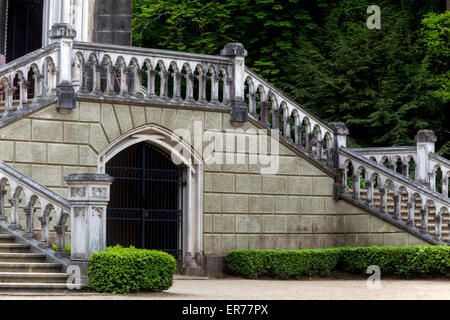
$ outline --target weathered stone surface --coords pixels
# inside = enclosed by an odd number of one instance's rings
[[[280,235],[276,236],[276,249],[279,250],[295,250],[299,249],[299,237],[296,235]]]
[[[127,132],[133,129],[133,125],[132,118],[129,106],[125,105],[114,105],[115,110],[117,115],[117,117],[122,134]]]
[[[204,248],[205,254],[217,254],[222,252],[222,248],[221,235],[211,234],[206,234],[203,236],[204,242]]]
[[[286,157],[282,156],[280,157],[279,158],[279,167],[278,174],[285,175],[283,174],[290,175],[300,175],[301,162],[302,162],[301,158],[297,157]]]
[[[212,233],[213,231],[213,215],[209,214],[204,214],[203,217],[203,232],[206,233]]]
[[[120,135],[119,125],[118,125],[113,106],[109,104],[102,104],[102,118],[101,123],[107,136],[109,141],[111,142],[112,141]]]
[[[236,192],[239,193],[256,194],[261,193],[262,187],[262,177],[258,175],[253,175],[237,174],[236,177]]]
[[[287,194],[287,178],[285,177],[273,176],[263,176],[263,193],[266,194]]]
[[[328,233],[332,234],[335,233],[336,228],[336,224],[335,217],[333,216],[314,216],[313,219],[312,229],[313,233]]]
[[[275,212],[279,214],[298,214],[301,212],[300,209],[300,198],[298,197],[288,197],[280,196],[275,198],[276,205],[275,206]]]
[[[233,174],[214,174],[214,191],[218,192],[222,192],[226,193],[226,192],[230,193],[234,193],[235,191],[235,175]]]
[[[210,213],[217,213],[221,212],[221,199],[223,197],[219,194],[210,194],[208,193],[204,195],[204,211]]]
[[[171,130],[175,129],[174,128],[177,112],[175,109],[163,109],[162,113],[161,122],[161,126],[162,126]]]
[[[97,166],[98,164],[97,156],[95,152],[88,146],[80,146],[80,165],[89,166]]]
[[[237,248],[237,240],[236,235],[222,235],[222,253],[226,254],[225,253],[231,250],[236,250]]]
[[[33,141],[52,142],[62,142],[63,138],[63,122],[57,122],[41,120],[32,120],[32,137]]]
[[[31,115],[30,116],[35,119],[59,120],[68,121],[78,121],[79,117],[79,112],[78,108],[73,109],[66,113],[59,112],[57,109],[57,104],[53,104]]]
[[[374,216],[370,216],[371,224],[371,232],[374,233],[393,233],[398,232],[401,230],[396,227]]]
[[[79,123],[73,123],[67,122],[65,123],[64,124],[64,142],[68,143],[87,144],[89,141],[89,124]]]
[[[13,123],[9,124],[7,127],[3,128],[0,129],[0,139],[9,140],[30,140],[31,138],[31,121],[28,119],[23,119]]]
[[[146,124],[146,110],[144,107],[138,106],[131,106],[130,109],[135,129],[136,128],[140,127]]]
[[[237,215],[236,218],[236,232],[239,233],[261,233],[262,229],[262,218],[261,216],[253,215]]]
[[[249,212],[252,213],[274,213],[274,198],[270,196],[249,196]]]
[[[249,247],[249,239],[248,235],[236,235],[236,249],[241,250],[247,250]]]
[[[204,191],[206,192],[210,192],[214,191],[213,180],[213,174],[209,173],[204,173]]]
[[[155,108],[147,107],[146,109],[146,113],[147,123],[150,124],[150,123],[160,125],[161,121],[161,109],[159,108]]]
[[[324,201],[323,197],[301,197],[301,213],[304,214],[323,214],[324,212]]]
[[[232,213],[248,213],[248,196],[230,195],[225,195],[225,193],[222,197],[222,208],[223,212]]]
[[[263,216],[263,232],[266,233],[286,233],[287,231],[287,216]]]
[[[32,171],[31,178],[46,186],[53,187],[60,187],[62,184],[62,171],[60,166],[38,165],[32,165]]]
[[[314,166],[306,160],[303,159],[301,167],[301,175],[304,176],[326,176],[326,174],[322,171],[316,167]]]
[[[48,144],[48,164],[74,165],[78,165],[78,146],[73,145],[53,144]]]
[[[313,189],[313,195],[328,196],[333,194],[333,188],[334,182],[332,178],[326,177],[315,177],[312,179]]]
[[[213,129],[216,130],[222,130],[222,117],[217,114],[218,113],[212,112],[205,112],[205,117],[204,128],[207,130]]]
[[[99,153],[108,145],[108,141],[100,125],[98,124],[91,124],[90,127],[90,144],[94,150],[98,153]]]
[[[347,232],[352,233],[366,233],[370,232],[370,216],[368,215],[361,216],[351,215],[352,216],[347,216]]]
[[[99,103],[91,102],[80,102],[79,106],[80,110],[80,121],[85,122],[100,122],[100,105]]]
[[[386,246],[391,246],[398,247],[407,246],[408,244],[408,234],[406,233],[394,233],[390,234],[386,233],[385,235],[384,233],[383,245]]]
[[[235,216],[233,215],[214,215],[214,232],[217,233],[235,233],[236,231]]]
[[[47,147],[45,143],[36,143],[20,142],[16,142],[16,161],[23,163],[47,163]],[[0,142],[0,145],[3,145],[3,142]]]
[[[14,143],[10,141],[0,141],[0,161],[14,161]]]
[[[288,219],[288,228],[287,232],[290,233],[312,233],[312,216],[300,215],[298,216],[289,216]]]
[[[291,195],[312,195],[312,178],[308,177],[289,177],[288,180],[288,193]]]

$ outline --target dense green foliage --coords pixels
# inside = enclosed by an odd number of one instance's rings
[[[421,276],[427,276],[438,274],[450,277],[450,247],[436,246],[417,246],[400,248],[392,247],[344,248],[309,250],[294,250],[290,251],[276,250],[240,250],[230,251],[226,257],[226,265],[228,272],[253,279],[261,278],[265,276],[280,279],[296,278],[302,276],[320,275],[325,276],[330,275],[332,271],[339,270],[359,274],[365,274],[368,267],[374,265],[378,266],[383,274],[394,275],[402,277]]]
[[[364,274],[369,266],[376,265],[380,268],[383,273],[405,277],[436,274],[441,274],[450,277],[450,247],[429,246],[427,247],[406,247],[402,248],[386,247],[356,248],[341,248],[340,261],[344,270],[351,272]]]
[[[66,245],[65,248],[65,253],[67,257],[70,257],[71,255],[71,247],[70,245]],[[52,250],[57,251],[57,245],[53,244],[52,246]]]
[[[89,258],[90,262],[88,272],[90,287],[93,291],[104,293],[121,294],[127,294],[131,292],[146,291],[161,291],[169,289],[173,283],[173,277],[177,269],[176,261],[172,256],[164,252],[137,249],[132,247],[128,248],[124,248],[117,246],[104,251],[95,253]]]
[[[232,273],[242,275],[248,278],[255,279],[266,276],[282,279],[287,279],[306,275],[309,276],[318,274],[323,276],[330,275],[331,271],[335,268],[339,260],[339,251],[336,249],[325,249],[323,250],[296,250],[292,251],[274,250],[237,250],[228,252],[226,259],[226,268]]]
[[[296,100],[326,121],[344,121],[350,129],[353,146],[369,146],[412,145],[415,133],[420,129],[434,129],[438,137],[438,150],[446,157],[450,157],[449,102],[450,71],[449,66],[449,34],[450,14],[445,11],[445,0],[418,1],[414,0],[343,0],[339,1],[319,0],[224,0],[220,1],[190,0],[134,0],[133,39],[135,45],[203,53],[217,54],[226,43],[232,41],[242,42],[248,51],[247,65],[290,95]],[[381,9],[381,30],[369,30],[366,25],[368,5],[377,4]]]

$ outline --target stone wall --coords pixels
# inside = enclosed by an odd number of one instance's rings
[[[334,179],[312,164],[302,155],[285,145],[280,144],[280,172],[275,175],[261,175],[259,165],[206,165],[204,170],[203,225],[204,250],[206,254],[223,254],[232,249],[275,249],[322,248],[341,246],[391,245],[396,246],[423,244],[421,240],[344,201],[335,202],[332,196]],[[0,129],[0,159],[44,185],[66,197],[67,193],[64,177],[72,173],[94,173],[98,171],[99,160],[98,156],[108,145],[131,130],[151,123],[168,129],[185,128],[193,132],[193,121],[202,121],[205,129],[225,130],[232,129],[229,111],[209,110],[202,111],[153,107],[146,105],[125,105],[82,101],[77,103],[77,108],[68,114],[58,113],[54,104]],[[258,129],[256,123],[246,122],[241,129]]]

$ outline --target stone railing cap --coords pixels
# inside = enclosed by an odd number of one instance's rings
[[[85,182],[89,181],[102,182],[111,182],[115,179],[107,174],[71,174],[63,179],[67,182]]]
[[[349,135],[349,130],[346,126],[345,123],[341,122],[331,122],[330,124],[329,122],[329,127],[332,128],[335,133],[335,134],[342,135]]]
[[[437,140],[437,138],[433,130],[420,130],[415,137],[415,141],[418,142],[436,142]]]
[[[224,49],[221,50],[221,55],[226,56],[244,56],[244,58],[248,54],[244,47],[242,43],[236,42],[232,42],[234,43],[229,43],[224,46]]]
[[[48,37],[51,38],[72,38],[72,39],[76,38],[77,32],[76,34],[76,30],[73,27],[66,23],[56,23],[58,24],[54,24],[48,32]]]

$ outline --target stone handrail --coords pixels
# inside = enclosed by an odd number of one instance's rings
[[[336,143],[335,128],[326,124],[298,104],[247,67],[245,69],[245,84],[246,88],[250,115],[266,124],[274,129],[280,129],[280,135],[284,136],[293,140],[297,145],[302,146],[310,152],[310,154],[319,160],[322,160],[324,151],[333,149]],[[257,107],[259,103],[261,114],[257,115]],[[272,112],[272,122],[269,121],[269,113]],[[281,124],[284,128],[279,128]]]
[[[436,191],[436,186],[435,182],[438,167],[440,168],[442,173],[442,191],[443,195],[448,196],[448,185],[450,178],[450,162],[449,160],[438,155],[434,153],[430,153],[428,159],[429,157],[429,173],[430,185],[432,189]]]
[[[64,252],[64,240],[67,220],[70,216],[71,208],[71,204],[68,200],[4,163],[0,161],[0,221],[8,222],[8,218],[5,215],[5,198],[8,193],[8,189],[11,198],[7,199],[10,204],[10,209],[9,228],[18,230],[22,228],[19,224],[20,209],[22,208],[25,218],[25,235],[33,239],[34,235],[34,217],[37,209],[40,208],[41,212],[39,219],[41,223],[41,243],[49,245],[49,237],[51,216],[54,212],[56,216],[56,224],[55,229],[58,236],[58,251]],[[20,206],[23,200],[23,207]]]
[[[32,104],[55,96],[57,83],[57,72],[59,65],[59,43],[53,43],[46,47],[35,51],[9,63],[0,68],[0,100],[5,100],[5,109],[2,116],[2,120],[8,118],[14,111],[25,112],[27,108],[29,96],[29,91],[33,90]]]
[[[416,206],[419,202],[422,216],[421,229],[423,233],[428,233],[428,221],[430,209],[434,207],[436,211],[435,224],[435,237],[441,240],[442,236],[442,220],[444,215],[449,215],[450,199],[432,190],[421,184],[411,180],[351,150],[346,148],[340,148],[339,153],[339,159],[341,171],[341,183],[345,191],[349,193],[349,176],[353,182],[353,198],[361,200],[360,187],[360,179],[364,178],[367,191],[367,205],[375,207],[373,194],[375,187],[379,189],[381,196],[379,210],[387,215],[387,204],[388,190],[393,191],[394,207],[393,218],[398,220],[400,217],[401,198],[406,197],[408,202],[408,225],[414,228],[414,214]]]
[[[234,76],[236,72],[233,57],[222,55],[207,55],[173,51],[81,42],[74,42],[72,51],[74,64],[73,73],[73,83],[77,92],[88,94],[135,98],[183,101],[191,103],[219,103],[228,104],[236,100],[237,91],[235,84]],[[172,93],[168,91],[171,84]],[[221,84],[222,92],[218,92]]]

